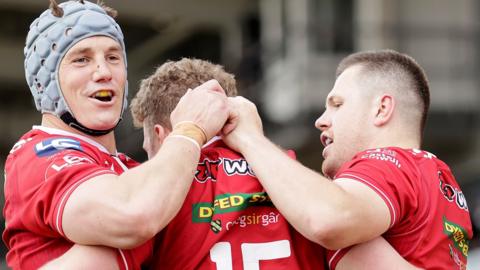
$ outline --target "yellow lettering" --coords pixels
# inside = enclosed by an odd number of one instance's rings
[[[219,199],[218,201],[218,205],[220,209],[222,209],[230,207],[229,198],[227,197],[225,198]]]
[[[463,233],[460,231],[456,232],[454,235],[454,239],[456,242],[463,241],[464,237]]]
[[[262,196],[258,194],[254,194],[253,196],[252,194],[252,198],[248,201],[251,202],[255,202],[259,201],[259,200],[261,197]]]
[[[468,245],[464,245],[462,249],[462,254],[463,252],[464,256],[468,256],[469,245],[468,247]]]
[[[451,225],[447,223],[445,223],[445,229],[450,232],[454,232],[455,230],[455,228]]]
[[[199,217],[202,218],[211,217],[213,214],[213,209],[210,207],[200,207],[199,210]]]
[[[230,203],[232,207],[238,206],[243,204],[244,202],[244,198],[241,196],[235,195],[230,197]]]

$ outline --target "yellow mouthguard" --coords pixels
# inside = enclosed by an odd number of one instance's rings
[[[107,97],[111,96],[111,92],[107,90],[101,90],[97,92],[95,96],[98,97]]]

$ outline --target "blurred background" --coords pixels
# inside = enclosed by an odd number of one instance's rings
[[[336,66],[341,58],[354,51],[389,48],[412,55],[423,66],[430,80],[432,104],[426,129],[424,149],[432,152],[451,166],[467,198],[474,226],[480,225],[480,1],[470,0],[219,0],[126,0],[120,1],[106,0],[105,2],[119,11],[118,21],[125,33],[128,58],[130,98],[136,93],[139,80],[153,72],[154,68],[167,60],[177,60],[183,57],[196,57],[224,65],[226,70],[236,75],[240,92],[257,103],[263,118],[267,135],[280,145],[298,150],[298,158],[309,167],[319,172],[322,160],[319,133],[313,126],[314,121],[323,111],[325,98],[333,85]],[[23,48],[29,25],[48,5],[48,0],[0,0],[0,164],[1,170],[9,150],[21,135],[40,122],[41,116],[36,110],[24,77],[23,60]],[[128,113],[117,132],[118,149],[140,160],[146,160],[146,155],[141,151],[142,131],[133,127]],[[475,237],[470,246],[469,269],[480,269],[479,237]],[[4,259],[6,249],[1,246],[0,260]]]

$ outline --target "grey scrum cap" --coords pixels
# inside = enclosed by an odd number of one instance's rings
[[[50,9],[45,10],[31,25],[28,33],[24,50],[25,62],[24,61],[26,79],[35,102],[38,111],[52,113],[59,117],[68,112],[71,113],[60,89],[58,78],[59,65],[68,50],[78,42],[86,38],[94,36],[107,36],[112,38],[118,42],[122,47],[126,66],[126,57],[123,33],[115,20],[106,13],[103,8],[96,4],[86,1],[68,1],[58,5],[63,9],[64,13],[62,17],[55,17]],[[126,82],[122,112],[127,107],[128,85]]]

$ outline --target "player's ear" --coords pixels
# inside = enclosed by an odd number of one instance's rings
[[[161,145],[163,141],[170,132],[169,131],[169,130],[160,124],[155,124],[153,129],[154,131],[154,135],[155,135],[154,139]]]
[[[376,113],[374,123],[377,126],[382,126],[389,122],[393,115],[393,112],[395,108],[395,100],[393,96],[388,94],[384,94],[380,96],[379,96],[376,103]]]

